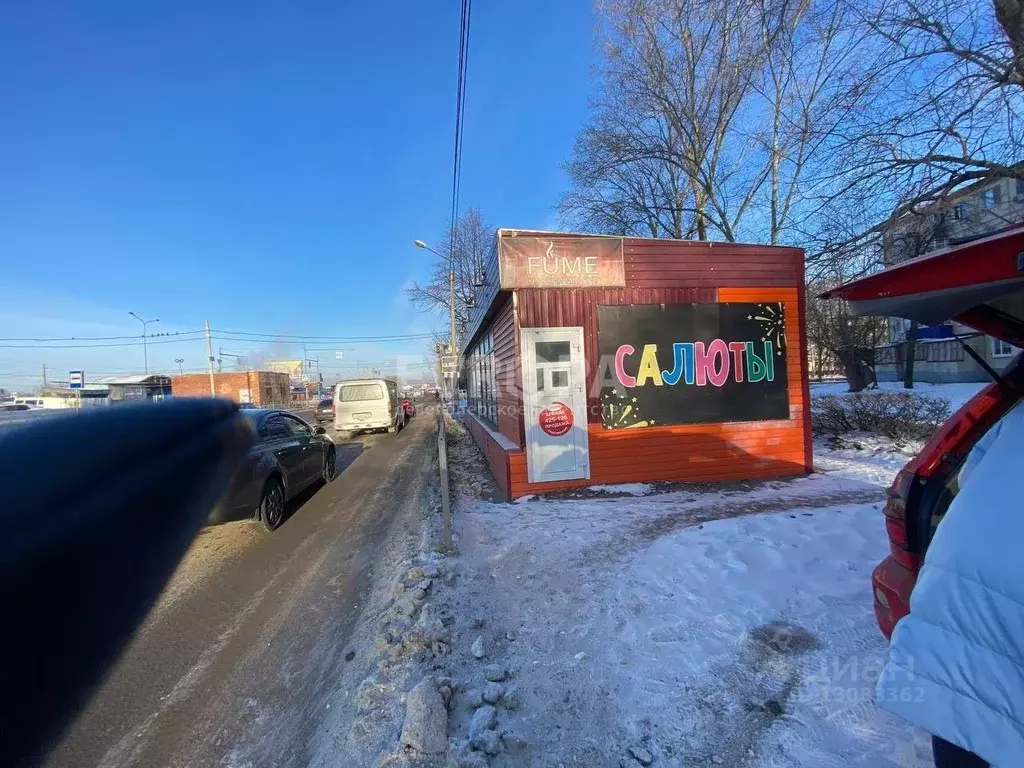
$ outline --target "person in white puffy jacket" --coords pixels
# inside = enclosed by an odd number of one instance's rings
[[[968,767],[992,765],[1001,768],[1024,766],[1024,407],[1018,404],[977,443],[959,474],[959,491],[937,528],[910,599],[910,613],[897,624],[892,636],[889,660],[877,685],[878,704],[933,734],[934,761],[938,768]]]

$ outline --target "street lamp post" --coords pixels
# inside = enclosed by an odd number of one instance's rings
[[[179,365],[179,373],[183,375],[183,369],[182,367],[184,360],[183,358],[175,358],[175,363]]]
[[[448,262],[449,270],[449,317],[450,323],[449,352],[449,356],[454,356],[456,353],[456,332],[455,283],[454,262],[451,256],[444,256],[428,246],[423,240],[414,240],[414,245],[420,248],[427,250]],[[453,370],[450,388],[454,405],[454,396],[456,379],[455,378],[457,374]]]
[[[129,314],[134,317],[142,323],[143,329],[144,364],[145,373],[148,375],[148,356],[147,343],[146,326],[150,323],[159,322],[159,319],[155,319],[145,320],[131,310]]]

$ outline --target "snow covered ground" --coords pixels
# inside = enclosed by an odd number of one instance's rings
[[[908,456],[875,441],[835,452],[817,445],[817,474],[798,480],[681,488],[611,487],[574,498],[532,499],[513,504],[486,502],[481,480],[485,465],[468,437],[451,448],[456,475],[459,576],[448,598],[456,640],[445,671],[464,687],[452,715],[456,739],[466,739],[487,663],[509,669],[504,700],[497,705],[503,751],[490,759],[490,766],[654,766],[838,766],[931,766],[928,735],[875,707],[872,693],[887,647],[874,621],[869,581],[871,568],[888,552],[880,508],[885,487]],[[485,655],[477,660],[468,650],[478,636]]]
[[[816,441],[814,447],[814,464],[817,472],[833,476],[858,479],[881,488],[887,488],[899,471],[921,448],[923,444],[913,442],[897,447],[890,439],[867,433],[850,433],[843,436],[843,448],[831,448],[825,440]]]
[[[957,410],[987,384],[986,382],[956,383],[937,384],[918,382],[911,391],[915,393],[949,399],[952,413]],[[837,381],[811,382],[810,387],[811,395],[840,395],[849,394],[848,385],[845,380]],[[905,391],[902,382],[887,382],[879,382],[879,389],[864,390],[867,394],[880,391]]]

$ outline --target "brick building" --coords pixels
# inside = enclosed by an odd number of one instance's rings
[[[239,402],[245,402],[266,406],[287,404],[290,399],[290,383],[288,374],[268,371],[215,372],[214,381],[216,396]],[[174,397],[210,397],[210,381],[208,373],[173,376],[171,380],[172,393]]]

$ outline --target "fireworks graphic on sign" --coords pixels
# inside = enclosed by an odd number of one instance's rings
[[[656,423],[653,419],[642,419],[636,397],[621,394],[613,389],[607,389],[602,394],[602,419],[606,428],[636,428],[652,426]]]
[[[755,314],[746,316],[748,320],[756,321],[760,325],[761,341],[770,341],[774,346],[777,356],[782,356],[786,350],[786,336],[784,306],[781,302],[769,304],[759,304]]]

